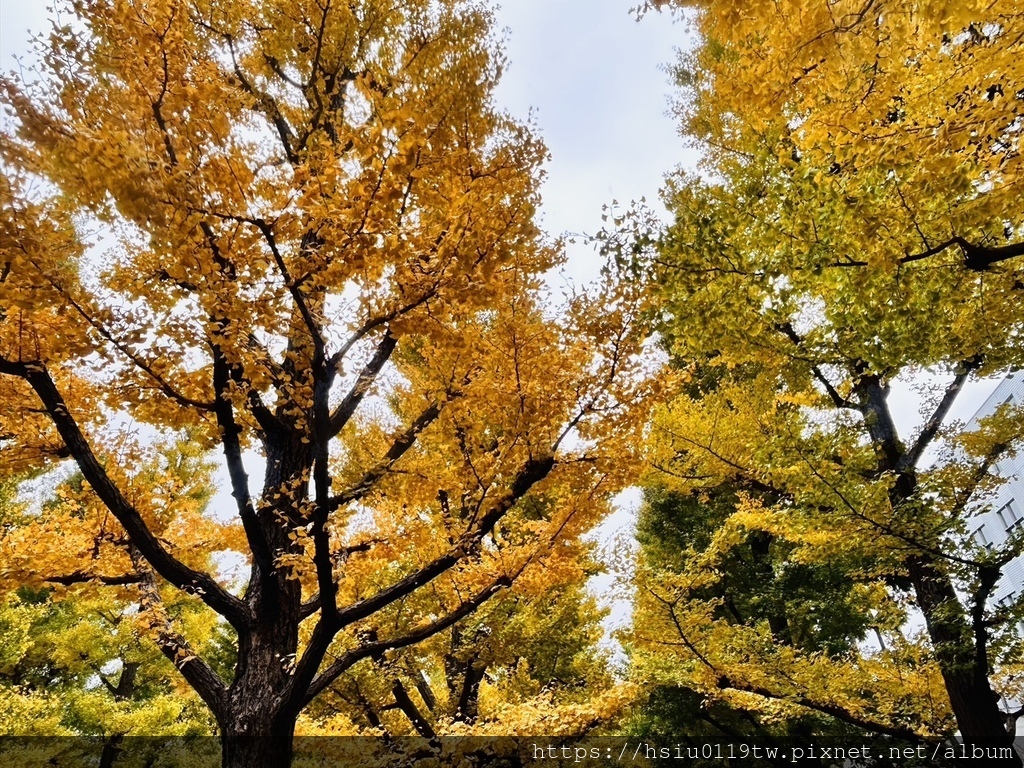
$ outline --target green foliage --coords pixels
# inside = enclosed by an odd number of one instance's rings
[[[106,596],[81,590],[57,597],[50,590],[25,588],[7,594],[0,604],[0,635],[5,639],[0,654],[0,694],[10,707],[0,722],[0,732],[10,735],[45,735],[72,734],[85,736],[209,734],[214,726],[199,699],[177,683],[174,668],[147,642],[128,606]]]
[[[716,617],[740,623],[768,622],[780,642],[788,643],[810,653],[821,652],[834,657],[849,651],[864,637],[871,623],[854,588],[856,581],[850,574],[863,570],[864,564],[852,556],[813,563],[793,562],[793,545],[762,531],[753,530],[716,562],[717,580],[692,592],[688,599],[716,602]],[[715,533],[736,509],[737,489],[728,486],[688,496],[662,487],[647,488],[636,535],[650,567],[681,572],[710,547]]]
[[[646,632],[638,632],[638,666],[663,684],[689,686],[706,697],[785,719],[823,713],[859,727],[908,739],[949,736],[953,713],[966,740],[1004,746],[1009,738],[991,690],[1017,662],[1003,652],[1008,618],[985,601],[1001,567],[1021,549],[1015,540],[996,556],[975,553],[963,520],[969,505],[999,483],[986,470],[1024,437],[1020,412],[1004,411],[968,437],[946,418],[968,379],[1021,366],[1021,221],[1015,206],[1019,137],[1014,115],[1024,94],[1003,87],[1002,78],[1019,67],[1019,20],[1008,3],[941,5],[915,0],[885,4],[783,2],[750,6],[728,0],[688,3],[701,43],[679,63],[683,133],[704,149],[704,176],[674,173],[664,195],[673,220],[656,246],[636,255],[608,234],[609,254],[627,269],[646,271],[661,339],[686,380],[655,420],[649,442],[654,486],[664,485],[690,501],[682,523],[655,522],[654,532],[670,539],[695,528],[681,569],[649,542],[639,579]],[[895,382],[924,373],[918,430],[903,434],[889,397]],[[909,596],[926,617],[927,635],[906,637],[902,630]],[[885,645],[874,651],[855,643],[871,626]],[[927,457],[944,444],[946,453],[930,466]],[[708,523],[694,522],[696,507]]]

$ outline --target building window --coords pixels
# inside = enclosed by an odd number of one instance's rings
[[[1009,611],[1013,609],[1014,604],[1017,594],[1015,591],[1011,591],[1010,593],[996,601],[999,610],[1004,611]],[[1019,631],[1024,632],[1024,621],[1020,621],[1017,625]]]
[[[987,549],[992,550],[993,545],[986,535],[984,524],[974,531],[973,537],[979,545]]]
[[[1010,502],[998,510],[997,514],[1007,533],[1009,533],[1021,526],[1024,521],[1016,509],[1014,502]]]

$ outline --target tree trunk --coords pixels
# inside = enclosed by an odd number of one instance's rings
[[[226,710],[220,724],[223,768],[290,768],[294,730],[299,710],[286,698],[296,658],[299,623],[297,581],[292,579],[266,579],[254,570],[250,587],[254,601],[259,605],[258,623],[251,632],[239,638],[239,661],[234,681],[229,690]]]
[[[1022,762],[1013,745],[1013,735],[1005,728],[1005,718],[998,708],[997,698],[990,685],[987,652],[984,640],[975,637],[972,625],[948,574],[938,563],[936,556],[926,550],[907,558],[908,573],[914,588],[917,603],[925,618],[928,632],[961,737],[970,755],[972,746],[986,750],[985,765],[1009,768],[1021,768]],[[887,402],[888,389],[877,375],[862,375],[857,386],[861,412],[878,458],[880,472],[895,472],[898,477],[888,493],[893,511],[915,498],[918,491],[917,461],[941,422],[973,364],[965,363],[965,367],[950,387],[930,422],[932,432],[923,443],[922,438],[930,432],[927,426],[909,452],[901,442]]]
[[[285,570],[276,567],[267,573],[254,562],[245,599],[253,606],[256,622],[250,631],[239,636],[238,664],[220,725],[223,768],[290,768],[295,726],[299,711],[288,697],[298,646],[301,600],[301,588],[297,579],[289,578]],[[294,443],[277,443],[269,445],[263,506],[260,511],[259,524],[272,558],[299,552],[296,543],[289,538],[289,522],[305,497],[303,484],[295,479],[305,477],[310,463],[309,450]],[[290,486],[299,489],[290,497],[277,491]]]
[[[245,724],[247,728],[230,727],[222,729],[221,737],[222,759],[222,768],[290,768],[292,756],[295,718],[278,718],[278,722],[267,723],[253,720]]]
[[[927,556],[917,555],[908,561],[910,577],[915,589],[918,605],[922,610],[961,737],[969,755],[973,746],[986,749],[986,765],[1019,768],[1023,763],[1013,748],[1014,736],[1005,728],[1005,718],[998,706],[998,700],[989,683],[987,668],[979,661],[972,631],[959,599],[948,576]],[[1008,748],[1007,756],[1001,755]]]
[[[240,669],[240,673],[230,691],[230,705],[220,725],[222,756],[222,768],[289,768],[292,756],[294,730],[298,712],[284,705],[279,693],[284,690],[289,672],[287,660],[283,663],[277,659],[279,652],[273,650],[274,645],[266,642],[266,637],[259,637],[251,646],[248,663]]]

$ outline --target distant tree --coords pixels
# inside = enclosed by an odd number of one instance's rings
[[[794,556],[799,547],[787,537],[754,528],[729,536],[726,544],[721,533],[748,494],[770,504],[763,491],[742,490],[742,482],[683,493],[655,480],[646,490],[638,527],[640,554],[637,609],[629,640],[635,673],[652,692],[628,727],[633,735],[653,741],[669,739],[693,745],[726,741],[777,749],[776,759],[749,760],[751,765],[782,765],[789,757],[783,747],[813,743],[848,744],[889,741],[900,746],[924,742],[949,729],[949,711],[891,710],[891,717],[878,717],[883,695],[906,705],[905,696],[922,691],[904,684],[875,697],[874,708],[862,709],[830,697],[841,690],[865,684],[854,679],[858,666],[849,664],[870,631],[891,633],[898,628],[892,618],[905,616],[894,604],[889,606],[890,617],[880,616],[870,592],[886,593],[882,580],[863,577],[869,563],[852,556],[815,559]],[[933,665],[920,670],[904,668],[905,677],[935,687],[942,684]],[[816,682],[794,659],[816,659]],[[893,764],[881,758],[870,765]],[[694,654],[704,658],[694,667]],[[713,665],[718,677],[706,674]],[[895,654],[889,660],[902,664]]]
[[[127,542],[109,523],[109,514],[98,508],[77,472],[43,494],[39,511],[29,511],[17,492],[18,483],[10,479],[0,503],[0,634],[4,641],[0,660],[0,700],[4,701],[0,733],[18,736],[106,736],[96,755],[103,767],[115,764],[124,737],[208,735],[215,725],[208,710],[148,637],[151,631],[146,612],[138,609],[154,598],[154,586],[143,571],[132,570]],[[149,491],[162,494],[177,509],[178,521],[190,527],[189,547],[208,547],[210,534],[230,536],[230,526],[218,526],[200,516],[210,495],[210,466],[193,446],[182,444],[158,453],[136,479],[155,483]],[[206,653],[215,650],[226,626],[198,602],[180,594],[161,595],[165,608]],[[54,753],[70,742],[52,741]]]

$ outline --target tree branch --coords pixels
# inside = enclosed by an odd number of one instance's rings
[[[855,387],[859,400],[859,409],[863,415],[863,421],[880,462],[878,472],[895,471],[905,453],[888,405],[888,386],[883,386],[879,376],[863,372]],[[902,476],[909,476],[905,471]]]
[[[388,331],[384,336],[377,348],[375,355],[366,365],[353,386],[339,405],[330,416],[330,435],[336,435],[347,423],[393,352],[397,344],[397,338]]]
[[[1024,255],[1024,242],[1015,243],[997,247],[986,247],[973,244],[960,237],[954,237],[955,243],[960,246],[964,253],[964,265],[969,269],[976,271],[985,271],[992,265],[1009,259]]]
[[[249,493],[248,478],[244,465],[239,437],[241,431],[234,418],[233,408],[227,394],[230,372],[230,365],[223,353],[215,343],[210,343],[213,354],[213,383],[215,394],[215,412],[221,432],[221,440],[232,489],[232,493],[255,564],[263,574],[273,578],[273,559],[269,544],[260,525]]]
[[[219,722],[228,704],[228,689],[224,682],[208,663],[196,654],[184,637],[174,631],[166,615],[152,571],[142,562],[139,550],[133,547],[131,553],[132,559],[141,576],[141,608],[151,619],[151,626],[156,632],[155,642],[161,651],[174,665],[210,708]]]
[[[342,493],[329,499],[329,507],[332,511],[360,499],[370,491],[376,482],[388,472],[393,466],[412,446],[420,433],[438,417],[443,407],[443,403],[435,403],[428,406],[412,423],[408,428],[395,439],[382,461],[366,472],[360,481]]]
[[[52,287],[60,293],[66,303],[74,309],[77,314],[105,340],[119,352],[130,360],[132,364],[156,382],[158,389],[170,399],[183,407],[189,407],[204,411],[213,411],[213,403],[198,400],[185,396],[172,387],[169,382],[156,371],[149,362],[130,350],[126,345],[122,343],[103,325],[93,317],[58,283],[37,266],[37,270],[45,277]]]
[[[842,397],[823,373],[818,365],[811,363],[810,367],[812,374],[822,385],[833,403],[837,408],[858,410],[858,405]],[[776,330],[782,332],[799,350],[803,345],[803,340],[796,332],[791,323],[787,322],[776,326]]]
[[[989,672],[988,646],[989,636],[989,629],[984,616],[987,603],[998,582],[1001,575],[1001,567],[985,565],[979,569],[977,587],[972,594],[971,617],[971,625],[974,638],[975,666],[979,673],[988,676]]]
[[[404,635],[393,639],[369,643],[347,652],[340,657],[310,683],[303,705],[307,704],[330,685],[340,675],[363,659],[382,654],[387,651],[409,646],[427,639],[446,629],[472,613],[497,593],[511,585],[512,579],[507,576],[502,576],[476,595],[463,603],[455,610]]]
[[[263,235],[271,251],[274,260],[289,292],[311,336],[316,354],[322,359],[325,353],[325,344],[321,330],[310,310],[300,290],[299,284],[292,278],[282,255],[278,247],[272,226],[261,218],[248,219]],[[313,237],[309,235],[303,237],[303,246],[308,236]]]
[[[482,516],[474,528],[466,531],[449,551],[417,571],[371,597],[356,602],[339,612],[339,620],[342,627],[367,617],[425,585],[458,563],[473,555],[484,537],[490,532],[501,518],[538,482],[548,475],[555,465],[554,458],[529,461],[517,475],[509,491]]]
[[[256,100],[256,110],[264,115],[276,129],[287,159],[290,164],[294,165],[298,163],[299,159],[291,144],[294,133],[281,112],[275,100],[268,94],[261,91],[255,87],[244,74],[237,59],[234,36],[217,29],[211,25],[205,24],[206,28],[222,37],[228,44],[231,56],[234,74],[243,90]]]
[[[368,552],[374,544],[382,543],[382,539],[372,539],[355,544],[342,547],[339,556],[342,562],[346,562],[353,553]],[[300,621],[304,621],[319,611],[322,606],[321,594],[317,593],[301,605],[299,615]]]
[[[981,365],[982,361],[981,356],[976,356],[962,362],[957,366],[954,379],[947,387],[941,400],[932,415],[925,424],[911,449],[901,457],[896,466],[896,471],[900,473],[916,469],[918,463],[923,453],[931,443],[953,404],[971,373]]]
[[[143,577],[136,573],[113,575],[106,575],[92,574],[82,571],[76,571],[68,574],[49,576],[43,578],[44,582],[67,586],[95,581],[105,585],[118,586],[133,584],[137,584],[143,581]]]
[[[890,736],[913,743],[919,743],[927,740],[909,728],[888,725],[868,720],[857,716],[838,706],[816,702],[804,696],[790,696],[775,693],[762,688],[732,681],[726,677],[721,677],[718,681],[718,687],[723,690],[728,689],[750,693],[769,699],[788,702],[831,716],[836,719],[869,731]]]
[[[940,560],[946,560],[971,567],[978,567],[980,563],[925,544],[913,537],[907,535],[892,526],[874,519],[857,508],[840,489],[819,472],[807,456],[801,453],[801,457],[807,465],[812,474],[841,501],[854,517],[861,519],[874,528],[907,544],[912,548]]]
[[[333,565],[330,549],[330,534],[328,523],[331,510],[330,499],[331,478],[329,466],[329,444],[332,436],[329,400],[333,372],[327,371],[323,366],[323,356],[319,350],[314,359],[313,413],[314,461],[313,471],[314,487],[314,508],[311,534],[314,544],[314,563],[320,598],[322,615],[333,621],[337,611],[336,593],[337,589],[333,574]]]
[[[328,362],[328,367],[333,370],[340,363],[355,344],[373,330],[389,323],[399,317],[421,306],[437,295],[439,285],[435,284],[417,299],[390,312],[369,319],[353,333],[341,348],[331,356]]]
[[[999,457],[1009,449],[1009,443],[996,443],[984,458],[977,464],[969,482],[961,491],[956,498],[948,514],[952,518],[957,518],[963,513],[980,483],[987,475]]]
[[[396,680],[392,687],[392,694],[398,707],[407,717],[418,734],[424,738],[433,739],[437,737],[436,733],[410,696],[404,685],[400,680]]]
[[[923,251],[901,257],[897,263],[906,264],[926,259],[940,254],[957,245],[963,253],[963,266],[967,269],[978,272],[987,271],[989,267],[1000,262],[1024,255],[1024,242],[1015,243],[994,247],[987,247],[974,244],[959,236],[954,236],[947,240]],[[828,266],[846,268],[869,266],[868,262],[856,260],[833,263]]]
[[[193,570],[170,554],[148,528],[140,514],[124,496],[106,473],[63,399],[44,365],[40,363],[16,363],[0,358],[0,373],[17,376],[26,380],[40,398],[57,430],[85,478],[106,506],[126,530],[130,540],[139,552],[162,577],[182,591],[199,596],[207,605],[224,617],[238,630],[244,630],[251,622],[250,612],[245,603],[228,592],[208,574]]]
[[[538,482],[547,476],[556,464],[554,458],[529,461],[517,475],[508,492],[490,508],[473,529],[466,531],[449,551],[389,587],[382,589],[371,597],[362,599],[331,615],[322,614],[314,629],[306,650],[296,668],[292,690],[296,696],[312,681],[335,634],[343,628],[374,614],[429,583],[442,574],[475,555],[483,539],[506,513]],[[366,656],[361,654],[353,663]]]

